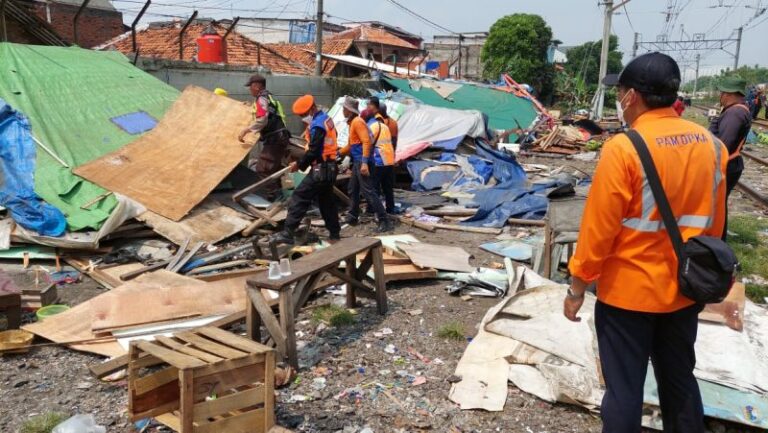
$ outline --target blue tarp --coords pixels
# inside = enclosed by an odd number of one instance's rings
[[[35,151],[35,144],[32,138],[30,125],[27,117],[13,108],[0,98],[0,168],[2,168],[2,177],[0,185],[0,204],[9,209],[11,217],[20,226],[46,236],[60,236],[65,233],[66,225],[65,217],[61,211],[42,200],[34,191]]]
[[[550,191],[570,183],[563,181],[553,180],[548,182],[526,187],[518,185],[512,182],[503,183],[492,188],[475,191],[473,202],[480,207],[476,214],[461,223],[469,226],[490,227],[500,228],[504,226],[509,218],[531,219],[533,220],[542,219],[546,214],[548,207],[549,200],[547,196]]]
[[[406,166],[413,181],[411,186],[414,191],[427,191],[441,188],[447,184],[451,184],[457,177],[460,172],[459,167],[446,166],[446,170],[437,170],[424,173],[424,170],[442,165],[436,161],[420,160],[408,160]]]
[[[492,148],[488,143],[483,140],[475,140],[477,155],[482,158],[491,161],[493,166],[493,175],[500,183],[509,183],[513,185],[524,185],[527,181],[527,177],[524,169],[516,160],[514,156],[500,152]]]

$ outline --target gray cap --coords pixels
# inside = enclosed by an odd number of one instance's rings
[[[344,100],[343,107],[344,108],[359,115],[358,100],[350,96],[346,96]]]

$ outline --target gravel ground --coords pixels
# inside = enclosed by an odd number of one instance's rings
[[[352,326],[329,327],[312,319],[312,311],[318,306],[331,303],[343,304],[343,297],[328,294],[312,300],[299,316],[297,328],[302,362],[315,364],[310,368],[302,369],[293,383],[277,391],[278,423],[301,432],[526,432],[599,432],[602,426],[597,416],[579,407],[547,403],[510,386],[504,412],[462,411],[447,398],[456,365],[486,310],[498,301],[491,299],[474,299],[467,301],[444,293],[445,282],[417,281],[389,284],[390,312],[384,317],[378,315],[372,302],[362,299]],[[0,398],[4,416],[0,417],[0,432],[18,432],[23,421],[36,414],[55,411],[67,414],[90,413],[111,432],[135,432],[125,416],[126,402],[125,382],[103,383],[92,377],[86,366],[98,361],[100,357],[57,347],[39,347],[26,354],[4,356],[0,362]],[[461,246],[474,255],[472,265],[489,266],[502,260],[483,251],[476,246],[494,236],[442,231],[432,234],[400,225],[396,233],[409,233],[431,243]],[[87,278],[82,282],[60,288],[63,300],[72,306],[102,292],[98,284]],[[554,167],[566,163],[591,172],[594,163],[537,157],[525,159],[521,162],[546,164]],[[450,340],[437,336],[438,329],[450,322],[459,322],[463,330],[463,340]],[[748,162],[746,180],[768,190],[768,181],[756,164]],[[747,198],[735,196],[731,198],[741,212],[759,211]],[[712,422],[711,431],[721,433],[747,430]],[[368,234],[372,225],[345,229],[344,236]]]

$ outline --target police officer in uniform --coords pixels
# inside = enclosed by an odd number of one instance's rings
[[[321,215],[329,232],[331,242],[340,239],[340,226],[337,207],[333,190],[337,174],[336,160],[338,155],[337,134],[333,120],[324,112],[318,109],[312,95],[304,95],[296,100],[293,106],[293,112],[300,117],[307,126],[305,133],[307,145],[305,154],[297,161],[291,163],[290,172],[311,168],[308,174],[295,190],[291,196],[288,206],[288,214],[284,224],[284,230],[275,235],[272,239],[278,243],[293,244],[296,231],[307,212],[317,199]]]
[[[248,167],[256,173],[259,180],[263,179],[273,174],[281,169],[283,161],[288,152],[288,147],[290,143],[290,134],[285,124],[285,116],[282,106],[266,88],[266,78],[257,74],[250,77],[246,84],[255,100],[252,106],[252,124],[240,132],[239,140],[244,143],[246,135],[250,133],[260,133],[262,148],[261,152],[257,154],[257,149],[252,150],[248,160]],[[280,180],[274,180],[264,185],[263,190],[268,200],[274,200],[280,192]]]

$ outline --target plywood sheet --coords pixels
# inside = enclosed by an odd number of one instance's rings
[[[108,190],[126,195],[142,204],[150,210],[174,221],[179,221],[209,194],[249,152],[253,145],[240,143],[236,134],[249,124],[251,113],[245,105],[229,98],[223,98],[199,87],[188,86],[155,128],[123,148],[76,168],[74,173],[91,181]]]
[[[151,211],[139,215],[136,219],[145,223],[157,233],[178,245],[191,238],[190,245],[200,242],[208,244],[214,244],[232,235],[241,231],[250,225],[251,218],[229,207],[223,206],[213,199],[207,198],[188,215],[180,221],[176,222]]]
[[[741,331],[743,330],[744,313],[746,298],[744,283],[735,283],[732,288],[729,294],[723,302],[716,304],[707,304],[705,308],[699,315],[699,320],[722,323],[734,330]]]
[[[92,268],[90,265],[90,259],[86,257],[67,257],[63,259],[68,264],[82,273],[90,277],[105,287],[109,289],[122,285],[125,282],[119,279],[120,275],[140,269],[145,266],[141,263],[137,262],[124,264],[105,268]]]
[[[446,271],[467,272],[473,272],[475,269],[468,263],[471,255],[459,247],[431,244],[418,242],[414,243],[396,243],[397,247],[405,253],[411,260],[416,265],[423,268],[433,268]]]
[[[164,270],[148,273],[121,286],[119,291],[112,291],[91,300],[91,329],[96,332],[129,327],[177,319],[232,313],[241,310],[245,304],[245,284],[213,283],[209,284],[192,278],[184,277]]]

